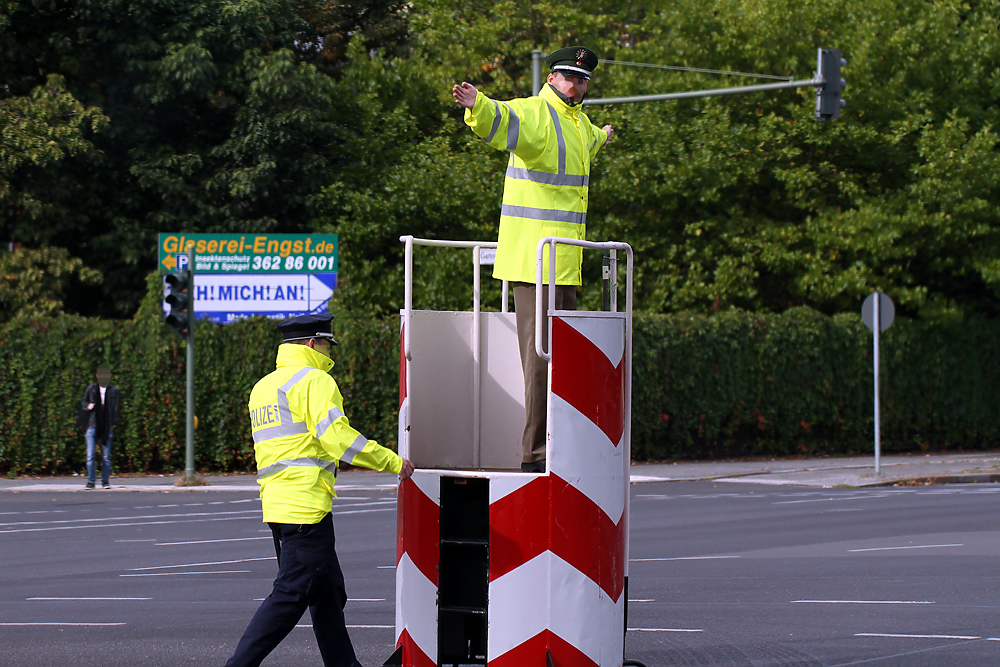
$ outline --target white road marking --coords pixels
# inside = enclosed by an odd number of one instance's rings
[[[347,628],[355,629],[360,628],[392,629],[396,627],[393,625],[346,625]],[[294,627],[299,628],[311,628],[314,626],[311,624],[299,624]]]
[[[962,544],[940,544],[936,545],[919,545],[907,546],[889,547],[854,549],[847,550],[850,552],[867,552],[874,551],[897,550],[932,548],[959,547],[965,546]]]
[[[160,542],[156,543],[156,546],[178,545],[203,544],[212,543],[231,542],[257,540],[272,540],[273,538],[269,536],[264,536],[260,537],[235,538],[206,540],[189,541],[173,542]]]
[[[48,525],[78,523],[91,523],[105,521],[118,521],[138,519],[156,519],[186,517],[221,516],[240,515],[253,513],[257,510],[241,510],[237,511],[207,512],[188,512],[161,514],[128,516],[115,516],[99,518],[73,519],[63,519],[47,521],[27,521],[0,523],[0,526],[11,526],[16,527],[32,525]]]
[[[160,573],[125,574],[120,574],[119,577],[139,577],[162,576],[181,576],[190,575],[213,574],[249,573],[252,571],[242,570],[234,570],[232,571],[192,571],[182,572]]]
[[[786,501],[780,501],[771,503],[777,505],[784,504],[797,504],[804,503],[827,502],[843,500],[851,500],[886,497],[882,495],[865,495],[863,496],[856,496],[832,497],[813,499]]]
[[[630,562],[655,562],[670,561],[693,560],[703,560],[726,559],[737,559],[742,557],[740,556],[732,555],[724,556],[709,556],[687,557],[657,558],[630,559]]]
[[[178,507],[181,505],[177,504],[165,504],[161,505],[156,506],[160,508],[173,507]]]
[[[800,603],[811,604],[937,604],[926,600],[792,600],[792,604]]]
[[[122,626],[127,624],[123,622],[107,622],[103,623],[99,622],[0,622],[0,626]]]
[[[690,629],[668,628],[627,628],[627,631],[638,632],[665,632],[688,633],[695,633],[704,632],[704,629]]]
[[[206,522],[240,520],[259,520],[255,512],[250,516],[241,516],[214,518],[180,519],[165,521],[150,521],[123,523],[102,524],[98,523],[85,525],[69,526],[60,526],[40,528],[11,529],[0,531],[0,535],[4,535],[25,532],[42,532],[62,530],[70,530],[88,528],[101,528],[124,527],[155,525],[160,525],[195,522]]]
[[[394,565],[390,566],[377,566],[377,569],[394,569],[397,567]]]
[[[25,599],[29,601],[141,601],[152,600],[152,598],[146,597],[34,597]]]
[[[919,638],[975,640],[983,638],[979,636],[940,635],[938,634],[903,634],[881,633],[857,633],[853,636],[895,638]]]
[[[274,556],[266,557],[243,559],[195,563],[157,566],[134,568],[129,568],[129,571],[142,571],[191,567],[195,567],[225,564],[229,564],[270,560],[277,560]]]
[[[350,514],[368,513],[377,512],[395,511],[395,507],[388,507],[386,508],[378,508],[361,510],[345,511],[336,511],[332,512],[333,516],[338,516]]]

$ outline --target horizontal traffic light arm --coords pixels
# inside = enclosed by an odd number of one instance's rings
[[[674,93],[608,98],[584,99],[582,105],[600,105],[675,100],[754,93],[786,89],[812,87],[823,85],[825,81],[822,76],[817,75],[811,79],[790,81],[778,83],[704,90]]]

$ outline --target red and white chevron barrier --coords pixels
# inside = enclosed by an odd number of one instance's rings
[[[621,313],[561,313],[552,320],[548,464],[547,474],[420,469],[399,488],[396,578],[396,634],[405,667],[429,667],[438,664],[438,599],[441,477],[489,479],[489,547],[486,664],[495,667],[544,666],[548,654],[556,667],[622,666],[623,659],[627,525],[627,465],[625,319]],[[406,360],[401,365],[400,405],[401,443],[406,434]]]

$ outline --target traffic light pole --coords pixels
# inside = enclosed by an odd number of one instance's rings
[[[771,84],[762,84],[758,85],[673,93],[623,97],[584,99],[582,105],[602,105],[660,101],[688,99],[753,93],[795,88],[815,87],[824,83],[824,79],[818,76],[811,79],[790,81]]]
[[[187,360],[186,367],[186,457],[185,480],[189,484],[194,481],[194,370],[195,363],[194,352],[194,336],[195,332],[194,319],[194,299],[195,293],[194,248],[192,243],[188,250],[188,265],[191,272],[191,280],[189,290],[191,297],[191,314],[186,347]]]
[[[188,268],[190,275],[188,286],[189,301],[187,306],[189,314],[186,345],[186,453],[185,474],[183,478],[177,482],[176,486],[200,486],[208,484],[195,476],[194,451],[194,395],[195,347],[194,337],[195,333],[195,309],[194,305],[195,293],[195,252],[193,242],[189,247],[187,253]]]
[[[839,109],[846,105],[840,97],[841,88],[846,84],[840,77],[841,67],[846,66],[846,61],[842,60],[840,51],[820,48],[818,52],[817,73],[812,79],[782,81],[777,83],[662,94],[606,98],[584,99],[582,105],[586,106],[620,104],[690,99],[720,96],[737,95],[788,89],[812,87],[817,91],[817,119],[822,120],[836,120],[839,116]],[[542,85],[542,64],[545,54],[539,50],[532,50],[532,90],[534,95],[538,95]]]

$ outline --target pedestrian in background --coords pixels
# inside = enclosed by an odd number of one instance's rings
[[[102,462],[101,466],[102,488],[111,489],[109,481],[111,466],[113,431],[119,415],[120,396],[118,388],[110,384],[111,370],[106,364],[100,364],[96,370],[96,382],[87,385],[82,399],[81,414],[85,411],[90,414],[85,423],[86,459],[88,479],[85,489],[94,489],[96,480],[96,446],[100,444]]]

